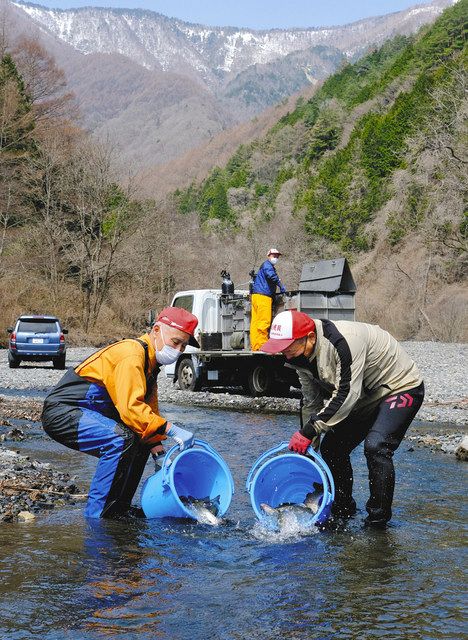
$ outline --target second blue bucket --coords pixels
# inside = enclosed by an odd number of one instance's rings
[[[151,518],[177,517],[182,518],[193,518],[193,514],[182,502],[179,498],[191,496],[196,499],[207,498],[213,500],[219,495],[219,508],[217,516],[221,517],[228,511],[234,492],[234,483],[230,470],[221,456],[205,441],[196,439],[193,447],[180,452],[171,461],[171,456],[178,452],[178,445],[174,446],[166,453],[160,470],[146,480],[141,490],[141,505],[146,517]]]
[[[249,492],[252,506],[257,517],[261,520],[265,519],[265,514],[260,505],[265,503],[274,508],[286,503],[297,504],[303,503],[308,493],[312,491],[315,483],[323,484],[323,496],[317,512],[311,522],[322,524],[330,517],[331,509],[335,494],[333,478],[329,468],[319,454],[310,446],[305,456],[290,452],[276,455],[288,447],[288,442],[282,442],[277,446],[267,451],[257,459],[249,473],[246,483],[246,487]]]

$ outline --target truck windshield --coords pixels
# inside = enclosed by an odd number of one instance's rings
[[[182,308],[191,313],[192,313],[193,309],[193,305],[194,297],[193,295],[184,295],[186,296],[181,296],[176,298],[173,303],[173,306],[178,308]]]

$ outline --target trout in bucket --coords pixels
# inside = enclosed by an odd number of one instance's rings
[[[303,503],[284,503],[275,508],[263,502],[260,506],[263,511],[268,517],[276,519],[279,527],[281,528],[286,524],[296,521],[308,520],[318,512],[323,496],[323,484],[313,482],[314,491],[307,494]]]
[[[181,501],[188,510],[192,512],[194,519],[201,523],[216,526],[222,523],[224,519],[217,517],[220,506],[220,494],[213,499],[208,496],[201,498],[195,498],[192,496],[184,496],[180,497]]]

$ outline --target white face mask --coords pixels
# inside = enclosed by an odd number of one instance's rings
[[[161,351],[156,348],[156,358],[157,362],[161,365],[168,365],[176,362],[179,357],[181,352],[177,349],[166,344],[164,338],[164,333],[160,325],[160,330],[163,343],[163,347]]]
[[[273,255],[270,259],[270,261],[274,266],[278,261],[278,257],[273,257]]]

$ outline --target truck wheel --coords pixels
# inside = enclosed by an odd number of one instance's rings
[[[195,391],[199,389],[201,385],[196,373],[195,367],[191,358],[189,357],[187,358],[183,358],[180,362],[178,369],[177,377],[179,384],[181,390]]]
[[[8,360],[9,368],[18,368],[20,364],[21,360],[10,352],[8,352]]]
[[[271,388],[273,382],[271,373],[266,365],[258,365],[248,372],[247,381],[248,387],[250,394],[254,397],[265,395],[267,395]]]
[[[277,380],[273,385],[271,390],[271,394],[276,397],[281,398],[286,398],[290,397],[290,385],[289,381],[283,380]]]
[[[53,367],[56,369],[65,369],[65,365],[66,357],[65,355],[61,355],[54,358],[53,359]]]

